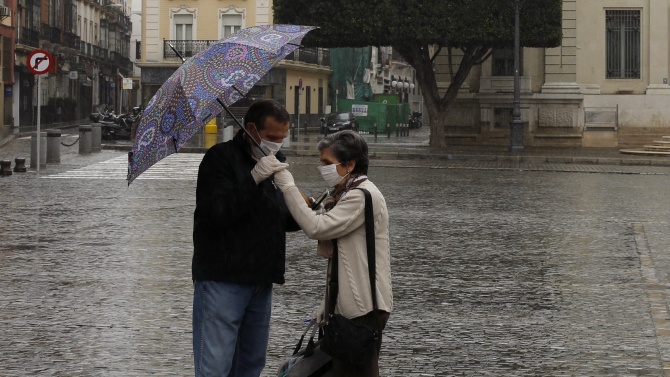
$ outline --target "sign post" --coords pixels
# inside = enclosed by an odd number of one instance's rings
[[[298,92],[297,101],[297,107],[298,111],[297,116],[297,122],[298,136],[300,133],[300,98],[302,90],[302,84],[303,86],[302,78],[299,78]]]
[[[53,57],[45,50],[38,49],[32,51],[27,58],[29,70],[35,75],[35,79],[37,82],[37,111],[36,160],[37,160],[36,167],[38,174],[40,169],[40,150],[41,128],[40,130],[41,122],[41,104],[42,100],[41,91],[41,76],[48,73],[51,69],[53,65]]]

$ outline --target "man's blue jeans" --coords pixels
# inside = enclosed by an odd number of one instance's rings
[[[269,335],[272,295],[272,284],[243,284],[209,281],[195,281],[193,311],[193,341],[195,377],[215,376],[242,377],[260,376],[265,364]]]

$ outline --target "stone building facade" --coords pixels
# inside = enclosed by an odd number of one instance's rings
[[[272,0],[237,0],[215,1],[184,0],[177,2],[170,0],[142,0],[142,14],[141,57],[136,63],[141,70],[142,103],[146,105],[157,90],[181,64],[181,60],[169,45],[171,45],[186,59],[203,50],[210,44],[228,36],[243,28],[273,23]],[[315,119],[318,114],[323,114],[324,108],[328,101],[327,95],[328,79],[330,74],[328,50],[301,48],[287,57],[262,78],[245,98],[231,107],[239,113],[243,111],[250,102],[259,98],[274,98],[284,105],[296,122],[299,114],[305,119]]]
[[[670,0],[614,0],[592,1],[563,0],[563,37],[561,46],[547,49],[523,48],[521,63],[521,119],[527,123],[524,133],[524,144],[530,146],[624,147],[642,145],[670,132],[670,32]],[[448,143],[490,145],[508,145],[514,83],[513,76],[513,52],[509,50],[496,50],[488,60],[472,71],[451,111],[447,135]],[[448,85],[446,57],[442,57],[437,64],[439,85],[445,89]]]

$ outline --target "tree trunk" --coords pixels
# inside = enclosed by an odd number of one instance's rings
[[[481,59],[489,54],[490,48],[485,46],[472,47],[463,49],[463,55],[457,71],[453,77],[445,94],[441,97],[438,89],[436,76],[433,66],[434,62],[429,53],[429,45],[399,45],[392,47],[397,50],[407,63],[415,69],[417,81],[422,93],[425,106],[429,116],[431,134],[429,145],[436,148],[446,148],[445,132],[447,124],[447,116],[450,104],[455,100],[459,90],[466,79],[473,66],[481,63]]]
[[[448,109],[446,108],[442,109],[432,101],[426,101],[425,104],[428,114],[430,122],[430,133],[429,146],[435,148],[446,148],[447,146],[445,135],[445,131],[447,124],[447,117]]]

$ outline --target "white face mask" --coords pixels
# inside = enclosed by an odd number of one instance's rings
[[[322,177],[327,185],[330,187],[334,187],[342,181],[349,173],[344,176],[340,176],[337,170],[337,165],[342,164],[340,163],[336,164],[331,164],[318,167]]]
[[[268,155],[272,154],[275,155],[279,151],[283,144],[284,143],[279,143],[271,142],[262,138],[257,130],[255,131],[261,140],[260,144],[260,148]],[[258,151],[258,146],[254,145],[255,148],[252,148],[252,152],[254,156],[258,159],[264,157],[263,153],[259,150]]]

